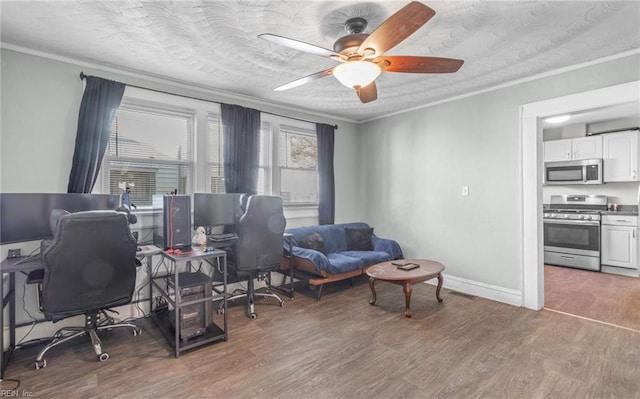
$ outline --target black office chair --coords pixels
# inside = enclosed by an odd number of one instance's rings
[[[227,301],[231,301],[242,298],[246,298],[248,302],[247,306],[248,316],[252,319],[258,318],[255,312],[254,301],[255,297],[266,297],[275,298],[280,306],[285,305],[281,298],[268,290],[264,292],[256,291],[254,285],[254,279],[270,281],[269,273],[279,268],[283,253],[283,235],[286,223],[283,213],[282,198],[274,196],[254,195],[248,198],[245,212],[240,218],[237,224],[238,239],[235,246],[235,265],[231,265],[232,272],[236,273],[239,279],[248,279],[247,290],[236,290]]]
[[[55,209],[50,220],[54,233],[53,240],[46,240],[41,243],[41,255],[45,273],[35,271],[30,277],[30,282],[37,282],[37,274],[41,273],[41,307],[47,320],[55,322],[72,316],[85,315],[84,327],[65,327],[56,332],[49,344],[40,351],[35,362],[36,370],[46,366],[45,354],[52,348],[72,339],[86,334],[90,336],[95,353],[100,361],[106,361],[109,357],[108,353],[102,351],[101,343],[96,331],[122,327],[132,328],[134,336],[141,334],[141,329],[133,323],[124,322],[116,323],[113,318],[108,316],[105,310],[130,303],[134,291],[136,276],[136,242],[129,229],[129,223],[125,214],[112,211],[95,211],[70,213]]]

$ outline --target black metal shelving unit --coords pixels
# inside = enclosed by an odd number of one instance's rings
[[[217,249],[208,250],[194,247],[177,254],[163,251],[161,255],[172,263],[172,270],[170,274],[150,275],[150,299],[151,315],[162,334],[173,348],[176,358],[182,352],[207,344],[219,341],[226,341],[228,337],[227,314],[227,260],[225,251]],[[216,267],[223,277],[223,284],[213,283],[211,290],[198,299],[183,301],[179,276],[183,273],[202,273],[202,263],[207,264],[211,272],[208,276],[213,277]],[[188,306],[205,303],[210,302],[212,306],[203,306],[204,311],[210,311],[211,322],[205,327],[203,332],[191,337],[185,338],[180,336],[180,316],[181,310]],[[218,316],[222,318],[222,323],[214,319],[212,309],[218,308],[212,303],[223,301],[223,312]],[[154,307],[154,298],[161,298],[167,305]],[[199,261],[201,265],[196,269],[192,263]]]

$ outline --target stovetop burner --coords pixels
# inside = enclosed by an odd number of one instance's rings
[[[561,208],[557,209],[545,209],[544,212],[547,213],[572,213],[591,214],[599,214],[601,210],[581,209],[572,209]]]
[[[552,195],[550,198],[550,202],[548,206],[549,211],[577,212],[582,211],[588,212],[591,211],[607,211],[607,196],[603,195]]]
[[[544,219],[562,219],[567,220],[582,221],[590,223],[599,222],[601,218],[600,211],[607,211],[607,196],[599,195],[552,195],[550,203],[545,207],[543,215]]]

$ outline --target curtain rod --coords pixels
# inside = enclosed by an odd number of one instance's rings
[[[190,96],[186,95],[173,93],[157,89],[153,89],[136,85],[128,84],[124,85],[140,89],[152,91],[165,94],[177,96],[190,99],[202,101],[213,102],[213,101],[197,97]],[[319,123],[317,122],[303,119],[275,113],[271,112],[261,111],[259,112],[263,113],[283,117],[304,122],[313,123]],[[86,75],[82,70],[80,73],[80,78],[81,80],[90,75]],[[338,124],[332,126],[337,130],[338,128]]]

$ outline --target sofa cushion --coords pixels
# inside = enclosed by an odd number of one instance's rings
[[[373,232],[373,228],[345,228],[344,230],[345,232],[347,251],[373,251],[374,247],[372,242]]]
[[[382,238],[374,236],[372,240],[373,241],[374,251],[378,252],[382,252],[390,254],[391,260],[398,259],[402,259],[403,255],[402,251],[399,245],[395,240],[387,239]]]
[[[293,245],[298,246],[299,241],[314,233],[319,231],[317,226],[309,226],[307,227],[303,227],[288,229],[284,231],[293,235]]]
[[[323,236],[325,245],[327,249],[327,253],[337,253],[346,250],[346,242],[344,229],[339,225],[322,225],[318,227],[319,233]]]
[[[323,238],[321,234],[317,232],[315,232],[299,240],[298,241],[298,246],[303,248],[312,249],[322,253],[326,255],[327,251]]]
[[[341,273],[348,272],[362,268],[365,266],[364,260],[358,258],[347,256],[343,254],[339,253],[329,253],[327,256],[329,263],[328,272],[332,274],[337,274]]]
[[[351,257],[360,259],[364,261],[364,266],[368,266],[383,262],[385,262],[393,259],[392,255],[386,252],[370,251],[345,251],[340,253],[340,254]]]

